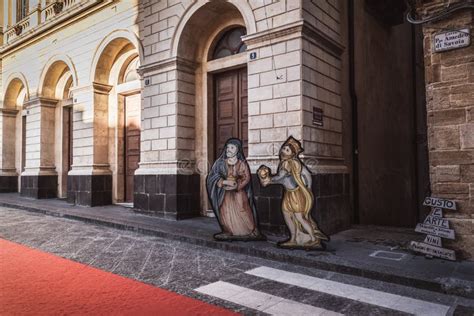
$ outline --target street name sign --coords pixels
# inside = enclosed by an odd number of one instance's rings
[[[451,50],[466,47],[470,45],[470,28],[464,28],[462,29],[454,30],[447,32],[443,32],[439,33],[434,36],[434,42],[433,44],[435,52],[439,52]]]

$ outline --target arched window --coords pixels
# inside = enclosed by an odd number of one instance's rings
[[[242,41],[241,37],[246,35],[246,29],[243,27],[237,27],[231,29],[227,31],[221,36],[216,45],[211,59],[217,59],[229,56],[243,52],[246,50],[246,45]]]
[[[125,70],[123,77],[123,83],[128,82],[139,79],[137,71],[139,58],[137,56],[130,62]]]

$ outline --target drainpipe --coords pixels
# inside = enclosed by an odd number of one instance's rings
[[[352,117],[352,174],[353,196],[353,216],[355,224],[359,224],[360,220],[359,215],[359,171],[358,148],[358,104],[355,83],[355,54],[354,50],[355,44],[355,20],[354,22],[355,11],[354,0],[348,0],[348,18],[349,50],[349,88],[351,101]]]
[[[419,156],[418,133],[419,135],[418,126],[418,112],[417,83],[418,79],[417,74],[417,59],[416,52],[417,54],[416,43],[416,32],[415,25],[411,25],[412,65],[412,83],[413,95],[412,95],[414,106],[413,129],[415,133],[414,138],[414,143],[415,161],[414,165],[415,185],[415,206],[417,211],[416,218],[416,222],[420,222],[420,211],[419,194],[420,179],[419,166]]]

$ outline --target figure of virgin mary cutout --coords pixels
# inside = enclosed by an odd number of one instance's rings
[[[215,161],[209,174],[206,180],[207,192],[215,215],[218,221],[222,231],[214,235],[214,239],[227,241],[234,240],[246,241],[255,240],[264,240],[265,238],[260,232],[258,228],[257,214],[254,199],[251,183],[250,169],[244,155],[241,139],[232,138],[227,141],[219,158]]]

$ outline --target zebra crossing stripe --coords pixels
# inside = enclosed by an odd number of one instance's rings
[[[195,289],[195,291],[212,296],[240,305],[272,315],[295,315],[330,316],[343,315],[338,313],[309,305],[297,302],[262,292],[250,289],[222,281],[218,281]]]
[[[259,267],[245,272],[248,274],[278,282],[300,287],[336,296],[350,299],[378,306],[408,313],[418,315],[446,315],[450,307],[445,305],[438,304],[389,293],[324,279],[267,267]]]

